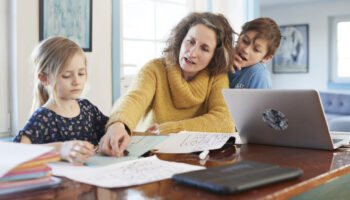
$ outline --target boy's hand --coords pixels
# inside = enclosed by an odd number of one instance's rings
[[[232,57],[233,61],[233,65],[229,66],[229,70],[233,73],[237,72],[235,71],[237,70],[241,70],[242,67],[241,66],[239,62],[237,62],[237,60],[235,58],[235,54],[233,54]]]
[[[76,140],[72,140],[74,141],[67,141],[62,143],[60,149],[60,154],[62,158],[62,159],[66,160],[75,165],[83,165],[84,162],[88,162],[90,157],[95,155],[94,154],[94,146],[90,143],[86,141]]]
[[[234,72],[235,74],[236,70],[241,70],[241,66],[240,65],[236,65],[234,64],[230,66],[229,69],[233,74]]]

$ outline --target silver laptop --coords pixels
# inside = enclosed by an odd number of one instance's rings
[[[318,92],[314,90],[281,90],[259,89],[224,89],[222,93],[228,107],[237,130],[243,143],[248,143],[263,144],[306,148],[332,150],[337,148],[345,144],[349,144],[350,138],[350,133],[339,132],[331,133],[329,131]]]

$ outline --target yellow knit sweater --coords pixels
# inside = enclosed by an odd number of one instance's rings
[[[176,133],[184,130],[188,131],[211,132],[226,132],[230,133],[234,132],[234,125],[224,100],[221,92],[223,88],[228,88],[228,78],[226,73],[215,76],[210,76],[209,71],[205,69],[199,72],[193,80],[186,82],[182,77],[180,67],[172,65],[167,61],[165,65],[165,59],[154,59],[148,63],[141,69],[130,88],[127,94],[119,99],[113,106],[112,113],[106,127],[117,121],[122,122],[131,130],[135,129],[138,123],[143,123],[143,128],[148,128],[151,124],[156,123],[160,125],[159,129],[161,134]]]

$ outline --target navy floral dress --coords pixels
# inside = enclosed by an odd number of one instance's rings
[[[77,99],[78,103],[80,107],[80,114],[73,118],[68,118],[61,116],[50,110],[46,108],[42,107],[34,112],[25,126],[18,134],[14,139],[14,142],[20,142],[22,136],[24,135],[28,137],[33,144],[38,144],[56,142],[60,142],[72,140],[81,140],[88,141],[93,144],[97,145],[99,141],[104,134],[104,129],[108,119],[98,108],[85,99]]]

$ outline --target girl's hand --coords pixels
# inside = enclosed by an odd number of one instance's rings
[[[71,141],[67,141],[62,143],[60,148],[60,152],[62,159],[66,160],[75,165],[82,165],[84,161],[85,162],[88,162],[90,157],[95,155],[94,154],[94,147],[91,143],[84,141],[78,140],[75,140]]]
[[[112,156],[120,157],[123,156],[123,152],[125,151],[130,140],[130,137],[126,129],[124,124],[120,122],[116,122],[109,126],[109,127],[106,133],[101,139],[99,144],[99,148],[98,152]]]

